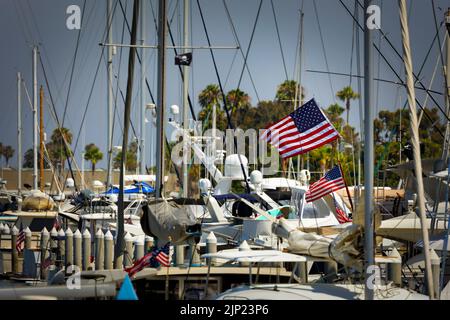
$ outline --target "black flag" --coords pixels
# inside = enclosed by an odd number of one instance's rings
[[[192,58],[192,53],[184,53],[175,56],[175,65],[184,65],[188,66],[191,64]]]

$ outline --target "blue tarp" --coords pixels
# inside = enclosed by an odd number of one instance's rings
[[[145,194],[153,193],[155,190],[153,187],[148,184],[144,182],[137,182],[139,183],[134,183],[133,185],[125,187],[124,191],[124,195],[125,194],[144,193]],[[104,193],[107,194],[118,194],[119,192],[120,191],[118,187],[113,187]]]

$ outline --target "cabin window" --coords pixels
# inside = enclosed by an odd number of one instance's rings
[[[318,206],[313,205],[310,203],[306,203],[304,208],[303,210],[303,214],[302,219],[326,218],[328,216],[329,212],[326,210],[320,210],[316,207]]]

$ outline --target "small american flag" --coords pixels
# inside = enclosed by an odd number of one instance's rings
[[[148,266],[154,267],[158,267],[158,263],[166,267],[170,266],[169,258],[170,242],[164,246],[160,248],[155,247],[153,250],[135,262],[131,267],[125,268],[125,270],[129,275],[131,277],[144,268]]]
[[[310,186],[305,198],[307,202],[311,202],[321,198],[326,195],[345,187],[345,183],[340,167],[336,165],[329,171],[320,179],[316,182]]]
[[[158,251],[155,257],[156,261],[160,262],[162,266],[168,267],[170,266],[169,255],[170,247],[170,243],[167,243],[166,245],[159,249],[157,249]]]
[[[336,200],[336,199],[333,195],[333,199],[336,211],[337,216],[336,217],[339,223],[341,224],[345,223],[352,222],[352,218],[351,220],[347,215],[345,211],[339,204]]]
[[[153,252],[150,252],[148,253],[138,260],[130,267],[129,268],[125,268],[125,270],[129,275],[131,277],[138,272],[147,266],[151,264],[151,260],[153,259]]]
[[[47,269],[51,264],[52,266],[52,261],[51,256],[47,257],[41,264],[41,266],[43,270]]]
[[[311,99],[302,106],[266,129],[261,136],[261,139],[265,140],[273,146],[277,148],[282,158],[287,158],[302,154],[327,144],[339,138],[339,134],[318,106],[314,99]]]
[[[23,251],[23,245],[25,241],[25,232],[22,226],[21,225],[21,229],[17,237],[16,244],[16,248],[19,253]]]

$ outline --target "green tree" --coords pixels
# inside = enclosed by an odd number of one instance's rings
[[[69,129],[63,127],[61,128],[57,128],[53,130],[50,141],[46,146],[51,161],[55,166],[60,165],[61,172],[64,168],[64,163],[68,156],[72,156],[72,152],[70,146],[71,145],[73,136]]]
[[[25,151],[23,158],[23,162],[22,164],[23,168],[33,168],[33,149],[31,148]],[[44,157],[44,168],[49,170],[50,166],[47,160]],[[38,163],[40,163],[40,153],[38,149]]]
[[[246,111],[251,107],[250,96],[246,93],[242,91],[239,89],[233,89],[235,90],[231,90],[227,93],[226,98],[227,106],[232,109],[231,110],[232,115],[233,114],[237,111]]]
[[[407,109],[402,110],[398,109],[394,111],[383,110],[378,113],[378,117],[374,121],[374,138],[376,159],[375,160],[375,167],[379,174],[378,177],[384,179],[387,186],[396,186],[398,182],[398,176],[390,172],[386,172],[386,177],[383,176],[387,167],[403,162],[406,158],[403,148],[411,140],[409,113]],[[422,158],[440,158],[442,151],[443,138],[441,134],[445,133],[445,125],[441,120],[438,108],[425,108],[427,116],[423,115],[419,128],[419,136],[421,144],[423,147]]]
[[[300,88],[300,85],[294,80],[286,80],[277,87],[277,90],[275,98],[276,101],[293,106],[295,100],[298,99],[303,100],[305,96],[304,95],[304,88]],[[301,99],[300,96],[300,92],[301,94]]]
[[[100,150],[94,143],[91,143],[85,146],[84,159],[91,162],[92,168],[92,175],[94,175],[96,163],[101,160],[103,159],[103,154]]]
[[[206,88],[201,91],[198,97],[198,101],[201,107],[199,114],[199,120],[202,120],[204,130],[212,128],[212,112],[214,105],[216,108],[216,125],[217,129],[224,130],[227,128],[227,124],[226,115],[224,111],[221,107],[220,101],[221,101],[222,94],[218,85],[214,84],[208,84]]]
[[[349,122],[349,114],[351,105],[350,104],[351,100],[359,99],[360,95],[358,93],[354,92],[352,88],[349,86],[345,86],[342,90],[338,91],[336,95],[339,99],[345,103],[347,113],[346,118],[346,124],[350,123]]]
[[[132,171],[136,170],[138,164],[137,161],[137,143],[134,141],[128,145],[128,149],[126,153],[125,166],[125,167],[128,171]],[[122,155],[122,151],[119,151],[113,159],[113,168],[115,169],[119,169],[121,164]]]
[[[14,155],[15,150],[9,145],[5,146],[2,146],[2,151],[1,149],[2,155],[5,159],[6,163],[6,167],[8,167],[9,163],[9,161]]]

